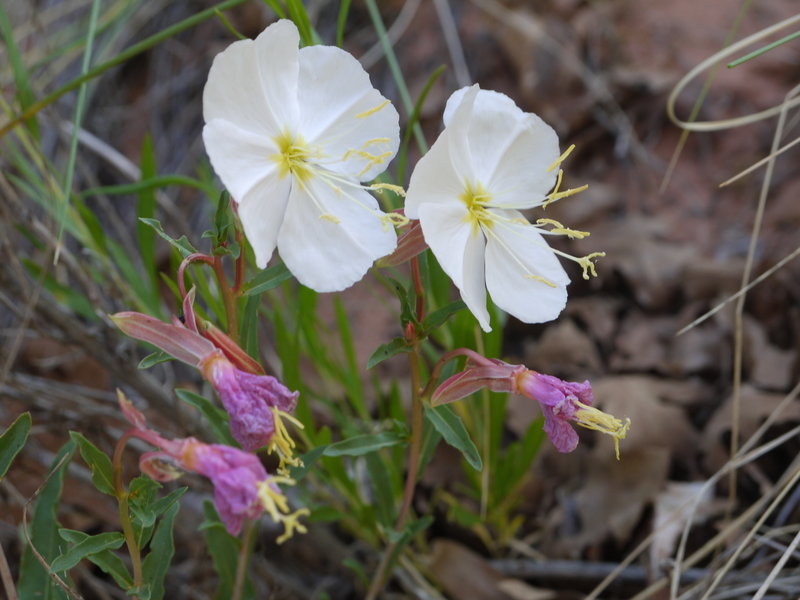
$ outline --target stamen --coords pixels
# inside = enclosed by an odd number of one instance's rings
[[[619,460],[619,441],[625,438],[632,422],[629,417],[623,421],[613,416],[603,412],[595,408],[584,404],[576,400],[575,403],[579,408],[575,413],[575,420],[578,425],[610,435],[614,438],[616,459]]]
[[[393,184],[385,183],[377,183],[369,185],[369,189],[376,190],[381,190],[385,189],[393,192],[401,197],[405,197],[406,193],[402,186]]]
[[[548,231],[551,233],[561,235],[565,235],[571,239],[582,239],[589,236],[589,232],[570,229],[565,227],[559,222],[553,219],[543,218],[539,218],[536,223],[537,226],[550,225],[553,227]]]
[[[551,172],[563,162],[575,148],[575,144],[571,144],[567,149],[562,155],[548,167],[547,172]]]
[[[389,227],[401,227],[408,224],[411,220],[403,215],[393,212],[383,214],[380,218],[382,222],[384,227],[384,231],[388,230]]]
[[[597,276],[594,263],[590,262],[594,259],[605,256],[606,252],[595,252],[580,258],[576,259],[578,263],[582,268],[583,272],[582,275],[583,279],[587,280],[590,278],[589,271],[593,277]]]
[[[356,114],[355,117],[360,119],[365,118],[379,111],[391,102],[387,98],[384,102],[379,105],[361,113]]]
[[[275,487],[279,484],[288,485],[294,485],[295,481],[287,477],[275,476],[258,484],[258,496],[262,507],[276,523],[283,524],[285,529],[283,534],[276,539],[277,544],[281,544],[288,539],[293,536],[294,532],[307,533],[307,528],[298,520],[302,516],[307,516],[311,511],[307,508],[301,508],[290,514],[287,498]]]
[[[318,217],[321,219],[338,225],[338,224],[342,223],[340,219],[334,215],[329,213],[324,213],[326,214],[322,214]]]
[[[289,434],[282,419],[287,419],[300,429],[304,428],[303,424],[293,416],[281,410],[276,407],[272,407],[275,429],[268,448],[269,453],[275,452],[279,458],[280,464],[278,470],[281,473],[287,473],[286,465],[297,467],[303,466],[302,460],[297,457],[293,456],[293,450],[296,446],[295,442]]]

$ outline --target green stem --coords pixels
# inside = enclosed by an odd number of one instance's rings
[[[240,600],[243,593],[247,568],[249,561],[254,529],[254,521],[251,519],[246,519],[244,523],[244,530],[239,551],[234,585],[231,600]]]
[[[226,313],[226,323],[227,333],[235,343],[239,344],[238,309],[238,294],[233,290],[228,282],[220,257],[215,257],[213,264],[213,268],[217,278]]]
[[[422,395],[423,387],[421,382],[420,363],[421,354],[418,340],[413,325],[409,324],[406,335],[414,348],[409,354],[412,391],[411,408],[411,436],[408,453],[406,477],[402,502],[394,530],[401,533],[407,521],[414,495],[420,467],[424,420]],[[367,594],[367,600],[375,600],[383,586],[385,577],[398,544],[397,540],[391,543],[385,550],[374,576]],[[421,322],[424,316],[424,293],[418,259],[416,257],[411,260],[412,277],[417,298],[416,305],[417,320]]]
[[[122,435],[116,445],[112,460],[112,465],[114,476],[114,486],[119,508],[119,518],[132,564],[133,570],[133,590],[140,590],[143,584],[142,562],[140,549],[136,540],[130,516],[128,501],[128,493],[123,483],[122,455],[127,441],[132,435],[133,431],[128,431]]]

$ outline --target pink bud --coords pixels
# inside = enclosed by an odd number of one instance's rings
[[[435,406],[452,402],[468,396],[484,388],[488,388],[492,391],[509,393],[515,390],[515,378],[518,373],[526,369],[522,366],[515,366],[496,359],[485,359],[494,365],[477,365],[469,367],[445,380],[433,393],[431,403]]]
[[[200,335],[184,327],[166,323],[144,314],[135,312],[121,312],[110,316],[113,322],[127,335],[136,339],[150,343],[175,358],[198,368],[203,359],[216,351],[214,345]]]

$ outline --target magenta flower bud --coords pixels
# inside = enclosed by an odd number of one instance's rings
[[[603,432],[614,437],[616,455],[619,460],[619,440],[624,439],[630,426],[630,419],[622,421],[591,406],[594,400],[591,385],[587,380],[582,383],[563,381],[556,377],[542,374],[529,370],[523,370],[516,377],[516,392],[539,402],[545,418],[544,430],[559,452],[571,452],[576,448],[579,440],[577,434],[568,421],[572,421],[581,426]]]
[[[293,411],[297,402],[298,392],[292,392],[272,376],[252,374],[239,369],[221,352],[217,351],[203,361],[200,367],[205,378],[213,385],[230,417],[230,426],[232,435],[245,450],[253,450],[273,443],[273,437],[280,426],[278,422],[279,414]]]

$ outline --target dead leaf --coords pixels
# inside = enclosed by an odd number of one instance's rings
[[[500,590],[499,585],[504,578],[499,572],[492,568],[484,558],[460,544],[446,539],[435,539],[432,544],[432,552],[428,562],[429,570],[445,591],[448,597],[457,600],[512,600],[512,598]]]

